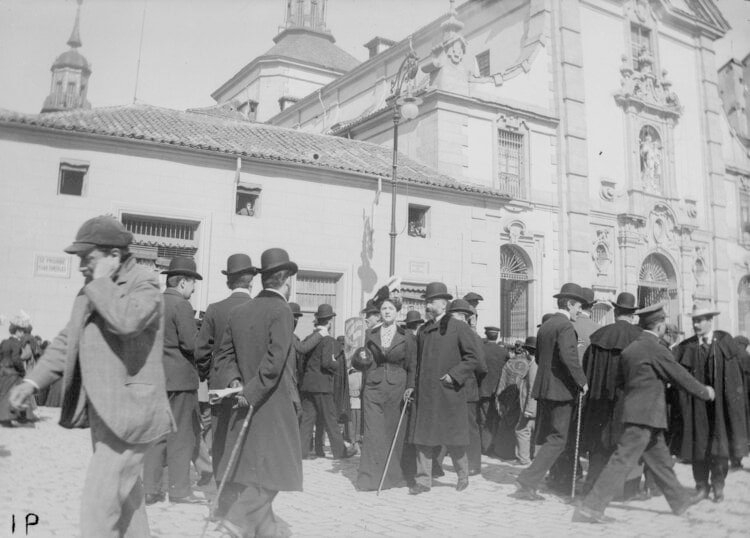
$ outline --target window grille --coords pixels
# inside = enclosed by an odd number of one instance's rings
[[[656,254],[650,254],[643,262],[639,275],[638,295],[637,300],[640,307],[649,306],[661,302],[665,302],[665,311],[672,322],[679,323],[680,317],[678,308],[677,295],[678,291],[676,279],[673,270],[668,266],[666,261]]]
[[[529,268],[523,256],[513,246],[505,245],[501,247],[500,258],[500,326],[502,339],[510,344],[516,340],[524,340],[528,336],[529,302]]]
[[[523,184],[524,158],[524,143],[523,134],[502,129],[498,129],[498,175],[499,189],[514,198],[523,198],[524,194]]]
[[[333,274],[306,272],[301,271],[295,276],[294,289],[294,301],[299,304],[303,315],[299,320],[295,333],[302,339],[311,333],[314,327],[314,314],[320,304],[330,304],[341,319],[341,324],[345,319],[345,313],[338,312],[337,291],[340,275]],[[334,331],[337,323],[333,323],[331,335],[335,336]]]
[[[179,256],[184,257],[195,258],[198,248],[196,233],[199,222],[129,214],[123,214],[121,220],[126,229],[135,235],[130,249],[139,264],[149,267],[155,270],[163,270],[168,266],[172,258]]]
[[[605,303],[597,303],[592,307],[591,312],[591,319],[598,324],[603,326],[609,324],[614,323],[614,311],[613,307],[609,304]]]
[[[408,283],[402,283],[401,287],[402,307],[400,314],[399,312],[398,320],[402,321],[406,318],[406,313],[410,310],[418,311],[421,315],[422,319],[426,320],[426,314],[424,296],[426,289],[426,285],[422,284]]]

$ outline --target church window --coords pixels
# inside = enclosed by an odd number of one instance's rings
[[[633,69],[637,71],[641,71],[642,63],[642,59],[646,57],[651,58],[653,63],[654,55],[651,37],[651,31],[647,28],[635,23],[631,23],[631,37],[630,41],[631,47],[631,57],[633,65]]]
[[[476,59],[478,68],[479,76],[484,77],[490,76],[490,51],[486,50],[476,56]]]
[[[81,196],[84,194],[85,185],[89,167],[88,164],[61,162],[59,167],[58,184],[58,194]]]
[[[498,134],[498,185],[500,190],[514,198],[523,198],[524,196],[524,136],[520,132],[503,129],[499,129]]]

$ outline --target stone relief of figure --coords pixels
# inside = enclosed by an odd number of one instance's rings
[[[640,142],[640,152],[641,174],[644,187],[650,190],[660,190],[662,174],[662,148],[658,136],[651,128],[645,128],[641,131]]]

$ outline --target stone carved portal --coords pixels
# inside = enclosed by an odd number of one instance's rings
[[[639,144],[640,166],[641,179],[644,190],[656,193],[662,193],[663,189],[663,172],[662,168],[663,156],[663,148],[660,136],[655,128],[649,125],[644,125],[639,134]]]
[[[665,302],[665,310],[674,323],[679,319],[678,285],[675,270],[671,263],[663,254],[653,253],[647,256],[643,262],[639,274],[637,296],[639,307],[647,306],[662,302]]]

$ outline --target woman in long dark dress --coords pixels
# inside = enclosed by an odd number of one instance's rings
[[[356,486],[359,490],[376,490],[385,466],[389,449],[394,438],[403,404],[414,389],[417,347],[415,338],[409,331],[396,325],[397,309],[391,299],[385,299],[380,308],[382,323],[367,332],[364,347],[355,352],[352,363],[355,368],[363,371],[362,400],[362,413],[363,429],[362,448]],[[401,460],[406,424],[402,424],[382,489],[398,486],[404,479]]]
[[[11,322],[9,329],[11,336],[0,343],[0,425],[7,427],[13,426],[12,420],[17,418],[10,406],[8,398],[9,393],[12,387],[22,382],[25,372],[24,361],[22,357],[22,347],[21,338],[24,333],[23,327]]]

